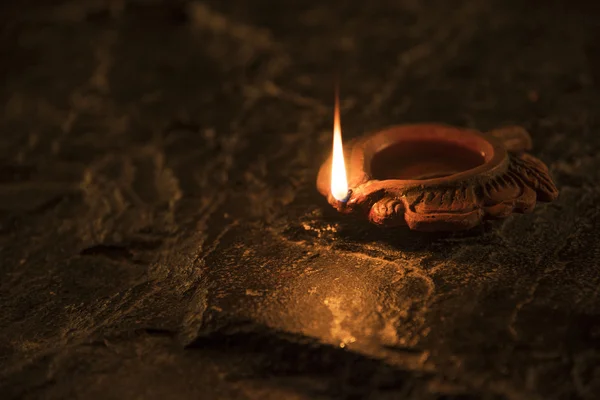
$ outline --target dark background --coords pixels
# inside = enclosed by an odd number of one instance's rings
[[[597,399],[600,392],[600,191],[599,187],[600,14],[593,1],[451,0],[357,1],[40,1],[19,1],[0,5],[0,97],[3,104],[0,126],[0,387],[1,399],[328,399],[332,398],[411,399]],[[338,71],[342,90],[342,123],[345,139],[395,123],[435,121],[485,130],[516,123],[531,131],[535,155],[547,163],[561,192],[559,199],[525,216],[516,216],[460,234],[422,234],[400,229],[384,231],[338,216],[315,190],[317,168],[330,151],[334,76]]]

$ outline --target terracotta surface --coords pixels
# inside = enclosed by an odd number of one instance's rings
[[[531,138],[523,128],[507,127],[484,134],[471,130],[441,125],[421,124],[392,127],[363,137],[348,144],[345,149],[350,195],[346,202],[337,201],[329,194],[331,158],[324,163],[319,173],[317,185],[319,190],[338,211],[367,218],[374,224],[384,226],[408,225],[411,229],[423,231],[449,231],[470,229],[486,219],[503,218],[515,213],[528,213],[535,207],[537,201],[553,201],[559,194],[544,163],[524,151],[531,149]]]

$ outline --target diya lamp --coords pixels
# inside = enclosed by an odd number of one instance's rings
[[[557,198],[558,191],[544,163],[526,152],[533,144],[527,131],[519,127],[507,127],[485,133],[470,129],[434,124],[397,125],[356,139],[344,146],[342,142],[338,95],[336,95],[332,154],[321,166],[317,181],[318,190],[338,212],[367,219],[374,224],[385,227],[407,225],[411,230],[426,231],[451,231],[466,230],[481,224],[484,220],[504,218],[514,213],[530,213],[538,202],[548,202]]]

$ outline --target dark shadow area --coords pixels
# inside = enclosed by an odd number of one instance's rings
[[[79,253],[83,256],[103,256],[115,260],[124,259],[128,261],[132,261],[133,255],[130,250],[123,246],[113,245],[99,245],[90,247],[83,250]]]
[[[473,400],[481,398],[472,394],[462,393],[442,394],[428,391],[428,382],[434,375],[429,372],[407,370],[395,367],[384,361],[375,359],[349,350],[321,343],[315,339],[304,336],[274,330],[268,327],[251,322],[243,323],[233,323],[198,338],[185,347],[191,351],[201,350],[221,357],[230,354],[247,361],[240,364],[239,369],[230,379],[256,379],[267,380],[278,379],[279,384],[287,385],[308,395],[323,396],[344,399],[385,398],[417,398],[437,400],[448,399],[457,399]],[[315,392],[310,386],[302,385],[300,377],[308,377],[321,383],[325,388]],[[287,377],[293,378],[289,380],[283,379]]]

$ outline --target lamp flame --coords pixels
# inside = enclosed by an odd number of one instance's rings
[[[332,168],[331,173],[331,193],[334,198],[339,201],[346,201],[348,196],[348,186],[342,142],[340,117],[339,96],[338,90],[336,88],[335,105],[334,115],[333,138]]]

